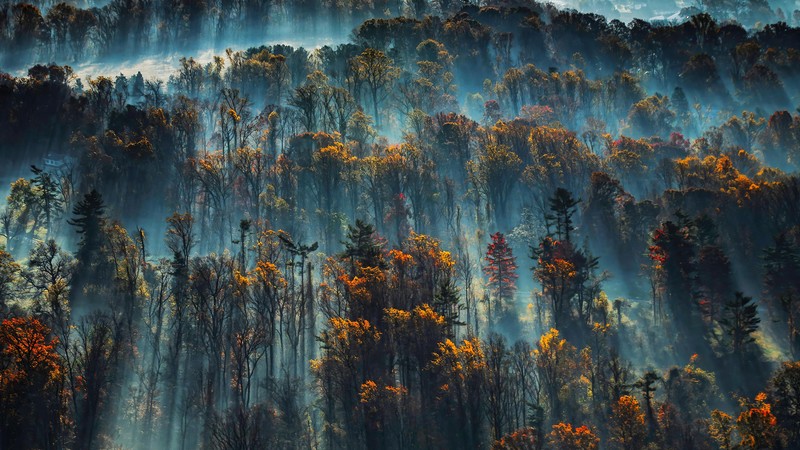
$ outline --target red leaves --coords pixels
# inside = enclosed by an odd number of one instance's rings
[[[516,259],[513,255],[512,249],[508,245],[503,234],[498,232],[491,236],[492,242],[488,245],[485,260],[487,264],[483,270],[489,279],[489,283],[496,296],[505,298],[513,295],[516,290],[516,281],[518,277],[516,273],[517,266]]]

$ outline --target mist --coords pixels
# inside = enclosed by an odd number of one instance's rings
[[[238,449],[283,448],[667,449],[800,448],[800,418],[795,410],[800,307],[800,30],[794,4],[777,2],[660,2],[402,1],[109,1],[6,3],[0,6],[0,429],[0,448]]]

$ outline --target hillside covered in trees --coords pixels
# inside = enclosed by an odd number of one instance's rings
[[[697,4],[582,1],[555,5],[529,1],[391,0],[129,0],[53,2],[0,4],[0,428],[0,449],[322,449],[667,450],[800,449],[800,27],[800,15],[791,2],[701,0]],[[154,60],[170,61],[182,55],[164,78],[144,69]],[[83,69],[119,63],[119,72],[100,75]]]

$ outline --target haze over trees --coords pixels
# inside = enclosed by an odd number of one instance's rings
[[[0,448],[436,449],[791,449],[800,447],[800,178],[800,32],[797,12],[784,2],[701,2],[669,20],[647,20],[658,13],[652,5],[637,19],[622,21],[627,5],[580,2],[581,12],[533,2],[392,1],[188,2],[115,0],[105,3],[10,3],[0,6],[0,169],[5,201],[0,202]],[[132,62],[133,72],[86,77],[71,68],[124,58]],[[176,52],[184,56],[165,80],[140,70],[153,54],[163,59]],[[261,44],[290,29],[310,42],[333,35],[332,45]],[[199,51],[236,45],[201,61]]]

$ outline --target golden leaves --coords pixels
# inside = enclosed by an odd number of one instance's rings
[[[444,372],[449,379],[457,379],[463,382],[467,378],[484,369],[486,365],[483,351],[478,338],[465,339],[460,346],[448,339],[438,344],[438,351],[434,353],[431,365],[438,368]],[[446,384],[441,387],[442,390],[447,390],[448,386]]]
[[[343,318],[333,317],[329,321],[333,335],[341,342],[346,342],[352,345],[362,345],[369,342],[376,342],[380,340],[382,333],[375,328],[370,322],[364,319],[352,320]]]

